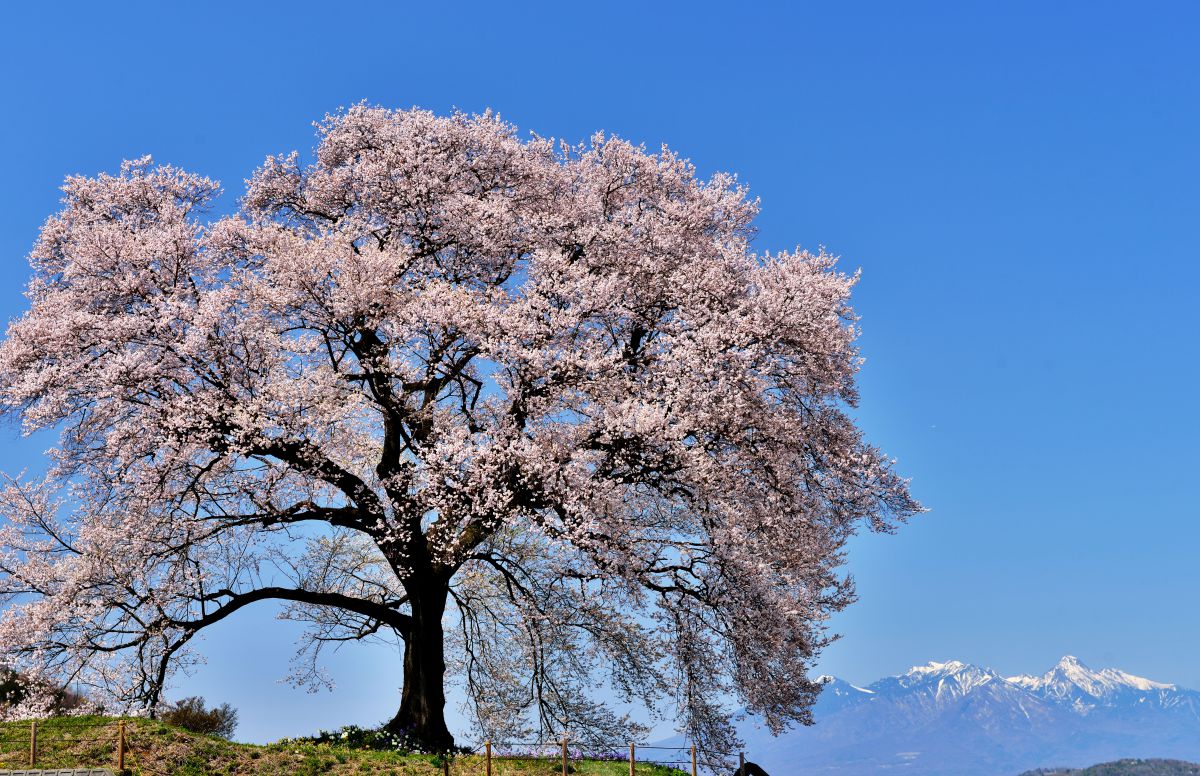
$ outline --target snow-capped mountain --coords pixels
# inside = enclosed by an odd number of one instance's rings
[[[934,699],[943,703],[950,702],[965,695],[975,689],[1000,679],[995,672],[957,661],[941,663],[932,661],[925,665],[914,667],[901,676],[891,677],[880,680],[870,686],[874,691],[891,692],[905,690],[932,693]]]
[[[815,726],[790,730],[777,739],[760,729],[743,728],[747,757],[763,766],[773,776],[796,774],[920,774],[924,776],[1006,776],[1039,767],[1079,766],[1127,757],[1163,757],[1200,760],[1200,693],[1109,668],[1094,670],[1069,655],[1044,674],[1005,677],[989,669],[957,661],[933,662],[861,687],[833,677],[824,677],[825,687],[814,710]]]
[[[1133,697],[1141,702],[1154,701],[1160,704],[1180,698],[1179,688],[1174,685],[1156,682],[1110,668],[1099,671],[1092,671],[1073,656],[1064,656],[1052,669],[1041,676],[1018,675],[1007,679],[1037,695],[1074,705],[1082,714],[1097,706],[1117,706]]]

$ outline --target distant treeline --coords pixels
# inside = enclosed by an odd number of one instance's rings
[[[1067,768],[1051,768],[1028,771],[1020,776],[1200,776],[1200,764],[1164,759],[1126,759],[1095,765],[1083,769]]]

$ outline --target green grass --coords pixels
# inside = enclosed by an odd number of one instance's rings
[[[336,744],[288,741],[263,746],[237,743],[193,733],[152,720],[130,719],[126,721],[127,756],[125,765],[134,776],[317,776],[321,774],[405,776],[443,776],[442,762],[433,756],[345,748]],[[74,768],[107,767],[116,772],[116,742],[119,719],[107,717],[78,717],[38,721],[38,768]],[[0,723],[0,768],[28,768],[30,723]],[[492,776],[556,776],[561,774],[561,762],[556,759],[493,759]],[[629,776],[627,761],[573,760],[569,762],[571,776]],[[459,755],[450,761],[451,776],[484,776],[486,763],[481,755]],[[684,776],[678,769],[638,762],[635,776]]]

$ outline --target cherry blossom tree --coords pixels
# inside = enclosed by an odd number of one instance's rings
[[[597,686],[680,719],[705,746],[729,745],[729,704],[742,705],[776,729],[808,717],[819,688],[808,672],[829,637],[826,619],[853,599],[851,581],[840,571],[847,539],[861,526],[884,532],[920,510],[888,459],[864,440],[850,417],[859,360],[849,277],[824,253],[755,254],[750,247],[756,205],[730,175],[701,180],[687,160],[599,134],[580,147],[520,136],[500,118],[354,107],[322,122],[314,161],[273,156],[254,174],[235,216],[208,214],[220,187],[209,179],[144,159],[124,164],[119,175],[68,178],[61,212],[47,220],[32,254],[29,305],[0,346],[0,401],[28,432],[53,429],[60,437],[45,478],[11,478],[0,500],[6,522],[0,533],[0,649],[13,671],[85,690],[116,709],[157,708],[172,674],[198,659],[193,637],[252,604],[275,601],[284,617],[308,624],[291,678],[320,686],[320,650],[346,641],[387,638],[402,652],[404,685],[391,729],[434,751],[454,744],[444,719],[447,681],[460,682],[478,727],[490,736],[567,732],[582,741],[632,734],[634,723],[595,700]]]

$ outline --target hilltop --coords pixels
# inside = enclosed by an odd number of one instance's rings
[[[435,756],[350,748],[340,745],[288,739],[268,745],[245,744],[193,733],[154,720],[130,719],[126,721],[128,749],[126,764],[133,776],[318,776],[322,775],[393,776],[444,776],[442,761]],[[107,767],[114,770],[117,717],[80,717],[43,720],[38,722],[38,768],[72,768]],[[0,769],[28,767],[29,723],[0,723]],[[526,758],[493,759],[493,776],[552,776],[561,772],[559,760]],[[569,761],[572,776],[625,776],[629,773],[628,762],[579,759]],[[484,772],[484,758],[479,755],[459,755],[450,761],[451,776],[477,776]],[[684,776],[679,770],[639,761],[636,776]]]

